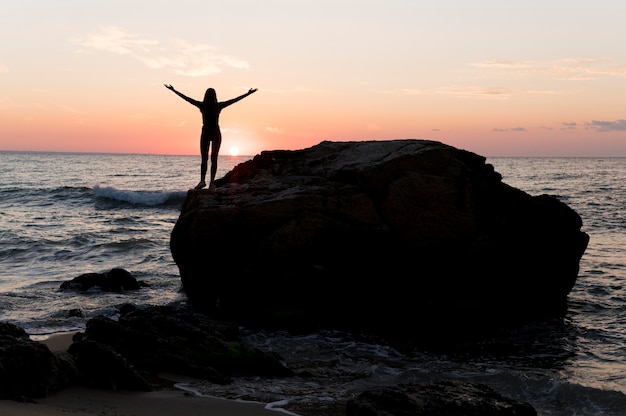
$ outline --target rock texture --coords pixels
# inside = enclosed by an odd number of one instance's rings
[[[158,306],[139,309],[131,305],[123,305],[119,320],[115,321],[104,317],[97,317],[88,321],[86,331],[76,334],[67,352],[52,353],[45,344],[31,340],[24,330],[10,323],[0,322],[0,399],[29,400],[42,397],[74,384],[111,389],[148,391],[159,387],[163,383],[170,383],[159,378],[158,374],[164,372],[191,376],[217,383],[229,383],[234,376],[279,377],[293,376],[293,372],[285,366],[277,355],[260,351],[246,345],[239,340],[237,328],[224,323],[215,322],[185,307]]]
[[[26,400],[43,397],[50,393],[72,384],[77,378],[77,371],[70,357],[65,353],[54,354],[42,343],[32,341],[24,330],[12,324],[0,322],[0,399]]]
[[[195,308],[239,316],[258,321],[279,317],[292,317],[299,322],[326,322],[384,328],[405,327],[409,323],[415,328],[446,323],[476,323],[497,318],[532,314],[562,308],[577,278],[579,261],[589,243],[579,215],[556,198],[548,195],[532,196],[506,185],[482,156],[432,141],[396,140],[365,142],[327,142],[299,151],[267,151],[238,166],[217,182],[216,190],[189,191],[171,236],[171,250],[188,297]]]
[[[239,342],[237,330],[211,320],[184,307],[158,306],[141,309],[126,305],[118,321],[102,317],[93,318],[88,323],[85,332],[76,335],[68,351],[73,356],[80,371],[82,384],[108,388],[135,390],[148,390],[152,388],[150,381],[161,371],[192,376],[218,383],[228,383],[234,375],[269,377],[276,376],[288,376],[293,374],[279,362],[278,357],[258,351]]]
[[[87,291],[95,287],[106,292],[122,292],[128,290],[136,290],[146,285],[142,282],[138,281],[126,270],[119,268],[114,268],[107,272],[103,273],[87,273],[78,276],[69,281],[64,282],[60,285],[60,289],[64,290]]]
[[[436,383],[420,385],[418,384],[402,385],[391,387],[383,387],[364,392],[347,403],[346,410],[346,416],[411,416],[415,415],[430,416],[536,416],[538,412],[530,405],[502,396],[487,386],[479,384],[466,383],[455,381],[442,381]]]

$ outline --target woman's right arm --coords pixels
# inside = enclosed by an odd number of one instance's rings
[[[182,98],[186,101],[197,107],[199,107],[201,103],[185,95],[174,89],[173,85],[164,84],[165,87],[170,90],[177,94],[178,96]]]

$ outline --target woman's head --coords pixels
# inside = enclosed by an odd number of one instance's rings
[[[217,102],[217,99],[215,90],[212,88],[208,88],[205,93],[204,98],[204,102],[207,103],[212,103]]]

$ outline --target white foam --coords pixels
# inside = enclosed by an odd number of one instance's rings
[[[289,411],[282,408],[282,406],[285,406],[289,404],[289,400],[280,400],[270,403],[268,403],[265,407],[265,409],[273,411],[281,412],[282,413],[293,416],[300,416],[296,413],[294,413]]]
[[[173,199],[183,199],[187,192],[181,191],[143,191],[121,190],[114,187],[106,186],[101,186],[97,183],[93,189],[94,196],[97,198],[104,198],[129,203],[134,205],[155,206],[162,205]]]

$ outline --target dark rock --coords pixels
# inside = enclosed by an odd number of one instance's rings
[[[534,197],[507,185],[482,156],[432,141],[398,140],[369,142],[323,142],[311,148],[295,151],[267,151],[238,166],[218,182],[215,190],[189,191],[171,236],[171,252],[179,268],[184,289],[195,309],[237,316],[263,324],[279,318],[299,325],[325,323],[421,333],[426,329],[451,332],[473,329],[494,321],[562,311],[578,273],[579,261],[588,243],[588,235],[581,231],[582,221],[578,214],[554,197],[543,195]]]
[[[69,351],[73,356],[91,384],[117,386],[141,388],[140,375],[134,370],[153,375],[162,372],[169,372],[197,377],[218,383],[227,383],[233,375],[282,376],[291,375],[291,371],[285,368],[276,357],[245,346],[235,339],[227,338],[233,331],[224,329],[209,319],[186,308],[161,306],[142,309],[126,308],[130,311],[120,316],[118,322],[100,316],[88,321],[86,331],[76,338]]]
[[[75,317],[84,318],[85,316],[85,314],[83,310],[79,308],[73,308],[67,312],[67,317]]]
[[[436,383],[420,385],[420,384],[401,385],[393,387],[382,387],[364,392],[346,404],[346,416],[411,416],[415,415],[428,416],[537,416],[536,411],[531,405],[504,397],[486,385],[448,381],[442,381]]]
[[[77,373],[72,361],[66,353],[53,353],[42,343],[31,340],[24,330],[12,324],[0,322],[0,399],[14,399],[39,398],[56,391],[73,383],[76,379]]]
[[[133,367],[127,360],[108,345],[86,339],[71,344],[68,351],[74,358],[76,364],[80,370],[81,378],[81,384],[94,387],[113,389],[148,391],[152,390],[150,384]]]
[[[86,291],[96,286],[101,290],[107,292],[122,292],[126,290],[136,290],[145,285],[144,283],[138,281],[126,270],[120,268],[116,268],[104,273],[89,273],[80,275],[69,281],[63,282],[59,288],[66,290]]]

